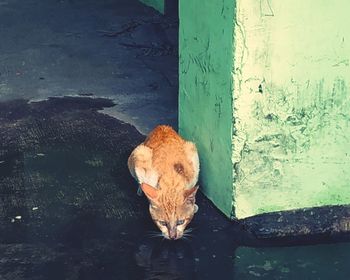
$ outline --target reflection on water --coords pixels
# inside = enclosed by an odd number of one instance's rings
[[[236,250],[235,255],[235,279],[326,279],[349,279],[350,267],[350,243],[340,243],[336,244],[326,244],[320,245],[304,246],[265,248],[255,248],[241,247]]]
[[[257,248],[241,246],[235,249],[233,247],[232,255],[220,245],[216,248],[206,251],[198,242],[201,236],[195,236],[196,241],[192,242],[183,241],[175,242],[159,240],[156,241],[147,239],[140,243],[137,248],[135,254],[136,264],[143,269],[143,279],[248,279],[349,279],[350,267],[350,243],[325,244],[306,246],[278,247],[263,247]],[[213,235],[212,237],[213,241],[218,236]],[[216,253],[215,258],[211,254]],[[220,260],[219,262],[215,261],[216,258]]]
[[[196,266],[192,248],[190,242],[182,241],[175,242],[146,240],[139,245],[135,255],[136,262],[138,266],[143,268],[144,272],[144,279],[195,279],[196,273]]]

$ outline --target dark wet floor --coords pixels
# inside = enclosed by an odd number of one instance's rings
[[[165,279],[347,279],[350,272],[350,243],[342,243],[302,246],[270,246],[266,243],[259,243],[239,224],[230,222],[219,213],[208,200],[199,195],[199,211],[191,225],[193,235],[186,240],[168,241],[153,235],[157,231],[148,214],[146,198],[136,196],[137,186],[129,174],[126,165],[126,160],[132,148],[145,138],[134,127],[97,112],[103,107],[114,106],[109,100],[84,98],[54,98],[49,100],[30,104],[22,100],[1,103],[0,118],[0,275],[0,279],[72,279]]]

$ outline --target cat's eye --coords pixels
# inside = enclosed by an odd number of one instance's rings
[[[167,222],[165,221],[158,221],[160,225],[165,226],[167,226]]]
[[[178,220],[176,224],[178,226],[184,224],[185,220]]]

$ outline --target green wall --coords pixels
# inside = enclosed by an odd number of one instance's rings
[[[350,204],[350,95],[349,91],[350,75],[350,18],[347,13],[350,8],[350,2],[343,0],[278,1],[274,0],[226,0],[220,1],[180,0],[180,97],[179,120],[180,133],[198,144],[201,162],[201,187],[205,194],[227,215],[243,218],[262,213],[316,206]]]
[[[159,11],[159,12],[164,14],[165,10],[165,0],[139,0],[143,3],[154,8]]]
[[[180,67],[179,130],[182,135],[196,143],[199,150],[201,166],[200,185],[201,189],[226,215],[230,215],[232,210],[232,181],[232,163],[230,155],[232,150],[231,142],[232,132],[232,81],[231,74],[233,59],[233,28],[234,6],[232,0],[217,1],[187,0],[179,0],[180,28],[179,32],[180,40]]]
[[[286,0],[282,1],[272,0],[268,1],[242,0],[237,4],[237,19],[235,23],[235,42],[236,48],[234,74],[235,79],[234,94],[234,126],[235,126],[233,159],[235,167],[235,201],[236,217],[241,218],[267,212],[316,206],[350,204],[350,94],[349,90],[350,74],[349,62],[350,58],[350,18],[348,14],[350,2],[346,0],[314,0],[304,1]]]

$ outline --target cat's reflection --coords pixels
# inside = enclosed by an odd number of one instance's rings
[[[173,241],[163,240],[145,240],[139,245],[135,255],[137,265],[142,268],[145,274],[144,279],[174,280],[177,279],[196,279],[196,266],[192,247],[190,243],[184,240]]]

